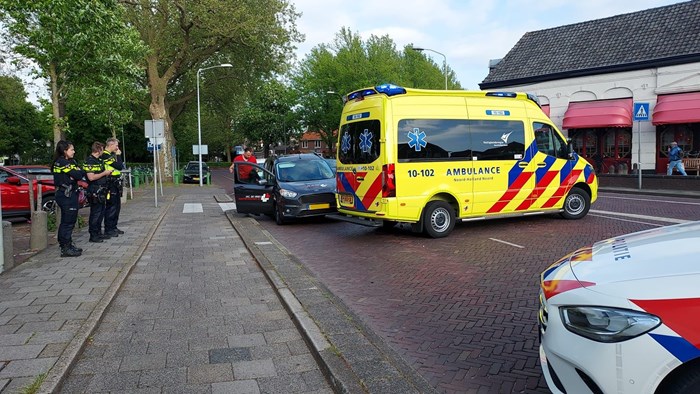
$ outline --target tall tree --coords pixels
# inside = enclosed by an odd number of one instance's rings
[[[425,56],[406,47],[399,52],[390,36],[370,36],[366,42],[346,28],[341,28],[332,44],[320,44],[311,51],[294,72],[292,79],[294,86],[300,97],[300,112],[305,126],[310,130],[318,132],[328,147],[335,147],[335,135],[333,131],[337,128],[342,110],[342,95],[361,88],[387,83],[392,83],[406,87],[429,88],[440,89],[444,88],[444,74],[441,67]],[[461,88],[448,66],[448,77],[452,88],[457,89]]]
[[[38,146],[43,150],[44,144],[48,137],[46,126],[36,108],[26,100],[27,96],[22,83],[18,77],[0,76],[0,156],[12,156],[16,155],[20,158]]]
[[[165,124],[164,156],[162,173],[168,178],[172,176],[170,155],[174,140],[172,124],[196,95],[195,84],[198,69],[227,62],[234,67],[223,70],[210,70],[206,73],[223,73],[239,76],[242,88],[276,72],[284,71],[291,56],[292,44],[300,39],[294,24],[298,15],[287,0],[120,0],[127,5],[129,23],[137,28],[142,39],[151,50],[146,57],[147,85],[150,95],[149,111],[152,119],[163,119]]]
[[[238,115],[234,127],[245,136],[248,141],[261,142],[265,157],[269,155],[269,150],[279,143],[286,144],[293,137],[299,135],[299,121],[295,110],[297,106],[296,95],[293,90],[278,80],[272,79],[266,83],[252,96],[247,104]]]
[[[7,39],[15,52],[39,64],[41,77],[48,79],[54,122],[54,142],[64,138],[67,128],[66,105],[74,105],[106,125],[122,125],[131,118],[130,102],[137,96],[136,81],[141,71],[136,62],[144,48],[140,43],[135,32],[126,25],[122,16],[123,8],[114,0],[0,0],[0,20],[6,25],[9,32]]]

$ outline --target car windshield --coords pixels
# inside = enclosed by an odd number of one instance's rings
[[[198,170],[199,168],[199,164],[197,163],[188,163],[186,170]],[[202,167],[203,171],[206,170],[208,170],[208,168],[206,164],[202,164]]]
[[[278,179],[283,182],[312,181],[333,178],[335,175],[325,160],[301,160],[299,161],[277,163],[277,169]]]

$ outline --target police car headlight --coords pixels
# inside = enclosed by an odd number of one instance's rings
[[[661,319],[656,316],[643,312],[618,308],[585,306],[567,306],[559,308],[562,321],[567,329],[573,333],[598,342],[612,343],[626,341],[652,330],[661,324]]]
[[[280,195],[286,198],[294,198],[297,196],[297,192],[285,189],[280,189]]]

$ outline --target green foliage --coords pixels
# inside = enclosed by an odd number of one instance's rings
[[[397,50],[393,40],[388,36],[377,37],[373,35],[365,42],[346,28],[341,28],[332,45],[322,44],[315,47],[294,72],[292,78],[293,85],[299,96],[300,104],[300,115],[304,124],[309,130],[318,131],[328,146],[335,146],[335,137],[332,132],[337,128],[342,110],[342,102],[340,96],[362,88],[387,83],[391,83],[406,87],[433,89],[445,89],[443,66],[438,65],[424,55],[406,47],[401,51]],[[454,77],[454,73],[448,68],[449,86],[454,89],[462,89]]]
[[[33,394],[38,392],[41,386],[47,375],[46,373],[43,373],[35,377],[34,381],[30,384],[20,389],[20,394]]]
[[[131,117],[131,103],[141,95],[135,80],[142,72],[135,59],[141,58],[145,52],[136,33],[122,19],[122,8],[116,0],[0,0],[0,19],[8,29],[9,35],[6,39],[16,53],[39,64],[41,76],[49,79],[55,125],[55,132],[61,133],[66,125],[65,112],[67,106],[73,106],[109,128],[126,123]],[[63,136],[55,134],[54,140]]]
[[[250,98],[247,105],[238,112],[234,128],[242,133],[248,141],[262,141],[264,147],[275,147],[278,143],[287,144],[290,138],[300,135],[298,114],[293,110],[297,106],[296,95],[292,89],[281,82],[273,79],[269,81],[258,89]],[[265,155],[267,158],[269,149],[265,149]]]
[[[263,79],[288,70],[294,43],[303,39],[296,29],[295,22],[299,15],[287,0],[202,0],[185,2],[177,0],[124,0],[127,10],[127,21],[139,31],[141,38],[151,50],[145,58],[147,65],[147,78],[144,85],[149,87],[151,101],[149,107],[151,119],[166,119],[166,149],[177,139],[180,152],[190,156],[191,145],[197,141],[196,105],[196,76],[200,73],[203,144],[207,144],[212,154],[230,150],[237,137],[231,114],[246,103],[250,92],[254,91]],[[228,62],[233,67],[199,72],[197,71]],[[177,126],[176,121],[183,114],[183,124]]]
[[[49,136],[50,130],[35,107],[26,100],[26,94],[22,83],[17,77],[0,76],[0,156],[12,156],[16,153],[21,158],[38,154],[37,149],[41,149],[43,154],[46,150],[45,141],[50,140]],[[40,155],[46,160],[46,154]]]

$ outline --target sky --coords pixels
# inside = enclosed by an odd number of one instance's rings
[[[369,0],[344,1],[337,0],[289,0],[302,15],[297,21],[297,29],[305,36],[305,40],[297,45],[296,57],[298,61],[303,60],[313,47],[322,44],[332,44],[338,32],[344,27],[357,34],[365,41],[372,35],[378,36],[389,35],[399,51],[407,44],[432,50],[443,54],[450,69],[454,70],[457,79],[463,88],[469,90],[479,90],[478,84],[487,76],[489,60],[503,58],[526,32],[540,30],[682,2],[681,0]],[[42,80],[33,80],[26,75],[22,75],[31,102],[38,104],[38,97],[49,98],[46,86]],[[426,50],[426,55],[442,67],[443,56]],[[3,70],[6,65],[0,64],[0,71],[7,72],[12,70]]]
[[[445,57],[449,68],[455,71],[457,79],[463,88],[469,90],[480,90],[478,84],[487,76],[489,60],[503,58],[526,32],[534,31],[618,15],[681,2],[677,0],[504,0],[369,0],[344,1],[336,0],[289,0],[302,15],[297,22],[298,29],[305,37],[305,41],[298,45],[297,60],[303,60],[312,48],[320,44],[332,44],[342,26],[357,34],[365,41],[372,35],[379,36],[387,35],[394,41],[397,50],[402,50],[404,46],[410,44],[442,53]],[[427,51],[423,52],[441,67],[443,62],[443,56]]]

